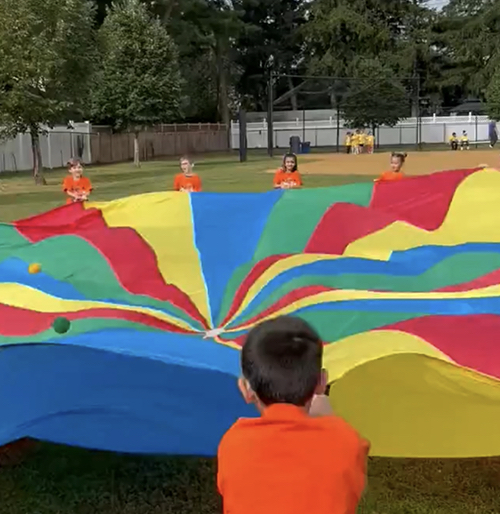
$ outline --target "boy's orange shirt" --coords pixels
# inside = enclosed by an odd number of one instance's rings
[[[281,187],[285,184],[287,184],[288,188],[292,189],[293,188],[297,188],[302,186],[302,181],[299,171],[292,172],[288,172],[281,170],[283,169],[278,169],[275,174],[274,178],[273,183],[275,187]]]
[[[64,178],[63,183],[63,192],[84,193],[90,193],[93,189],[90,181],[86,176],[81,176],[79,180],[75,180],[73,176],[69,175]],[[74,199],[68,198],[66,203],[72,203]]]
[[[259,419],[239,419],[223,437],[218,449],[218,489],[223,498],[224,514],[281,514],[354,514],[364,489],[369,445],[345,421],[335,416],[311,417],[296,405],[276,404],[267,408]]]
[[[400,180],[404,178],[404,176],[402,172],[395,172],[391,170],[383,173],[381,175],[376,181],[391,181]]]
[[[178,191],[189,192],[201,192],[202,188],[201,181],[198,175],[194,174],[188,176],[182,173],[180,173],[175,176],[174,181],[174,190]]]

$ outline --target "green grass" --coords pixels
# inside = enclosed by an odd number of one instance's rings
[[[130,195],[171,189],[174,175],[178,172],[178,160],[147,162],[138,171],[131,163],[90,168],[86,171],[96,190],[92,196],[93,201],[110,200]],[[10,173],[0,175],[0,221],[11,221],[42,212],[64,203],[64,197],[61,191],[61,184],[66,170],[54,170],[46,173],[47,186],[41,187],[35,186],[28,173]],[[267,170],[279,167],[281,158],[270,159],[263,156],[251,156],[246,163],[238,163],[232,156],[223,155],[204,160],[195,160],[195,170],[202,176],[204,190],[221,192],[242,191],[264,191],[269,189],[272,183],[272,177]],[[338,185],[368,179],[364,177],[348,175],[331,176],[307,176],[307,187],[322,187],[334,184]]]
[[[0,469],[0,514],[214,514],[220,511],[219,499],[215,491],[215,469],[213,459],[154,457],[134,457],[42,444],[39,449],[22,464],[16,467]],[[369,487],[359,514],[500,514],[500,461],[496,459],[448,460],[417,460],[371,459],[369,470]],[[128,195],[168,189],[177,170],[177,161],[145,163],[139,171],[129,164],[87,169],[95,187],[94,200],[108,200]],[[61,204],[64,200],[60,188],[64,170],[47,173],[48,186],[36,187],[28,174],[1,175],[0,221],[10,221],[38,213]],[[196,170],[202,175],[205,189],[212,191],[261,191],[269,189],[272,177],[265,171],[278,165],[278,160],[272,163],[265,157],[252,157],[248,163],[240,164],[225,155],[197,162]],[[353,176],[306,176],[307,187],[318,187],[353,182]]]

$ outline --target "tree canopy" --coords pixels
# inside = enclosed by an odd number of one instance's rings
[[[411,87],[405,87],[394,75],[391,69],[383,65],[376,59],[359,61],[354,71],[354,78],[351,86],[342,99],[338,106],[341,113],[346,122],[353,128],[374,128],[382,125],[394,126],[402,119],[409,116],[411,111]]]
[[[423,114],[446,113],[465,100],[478,99],[492,112],[500,65],[500,3],[489,0],[451,0],[441,12],[430,9],[424,0],[123,0],[0,0],[3,25],[0,29],[0,120],[6,134],[29,131],[36,135],[42,126],[85,117],[127,130],[164,121],[229,122],[240,105],[249,110],[267,110],[270,73],[283,76],[273,84],[277,109],[334,108],[340,100],[342,111],[350,123],[363,125],[390,124],[408,112],[408,95],[411,99],[410,111],[419,107]],[[328,87],[302,75],[333,77]],[[418,84],[419,103],[414,94]],[[94,86],[89,98],[89,83]],[[403,108],[395,108],[401,100]]]
[[[0,10],[2,21],[0,25],[0,129],[3,136],[13,136],[19,133],[30,132],[32,137],[34,172],[36,178],[41,177],[41,155],[38,144],[38,137],[44,126],[48,126],[77,117],[83,112],[88,96],[88,88],[93,68],[95,46],[93,29],[94,5],[88,0],[0,0]]]
[[[98,70],[95,74],[91,101],[93,118],[111,123],[116,130],[131,130],[136,134],[149,125],[170,122],[179,118],[179,112],[181,93],[181,79],[177,57],[177,49],[160,20],[152,16],[144,4],[137,0],[122,0],[112,5],[99,31],[98,38]],[[136,146],[135,161],[138,165],[138,146]]]

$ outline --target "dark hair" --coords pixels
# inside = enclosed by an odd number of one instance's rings
[[[297,171],[298,167],[298,163],[297,156],[293,153],[286,153],[283,158],[282,165],[282,169],[285,170],[285,162],[287,158],[293,158],[295,163],[294,167],[292,171]]]
[[[258,325],[249,332],[241,352],[241,365],[243,375],[261,402],[266,406],[277,403],[285,403],[303,407],[312,398],[321,376],[322,365],[323,345],[318,333],[306,322],[297,317],[281,316]]]
[[[391,158],[398,158],[401,162],[401,164],[404,164],[407,157],[407,153],[395,152],[394,151],[391,155]]]

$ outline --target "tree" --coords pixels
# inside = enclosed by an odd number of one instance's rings
[[[188,120],[205,121],[213,121],[220,120],[229,126],[231,117],[231,109],[234,98],[235,48],[234,41],[241,29],[241,23],[238,12],[231,3],[224,0],[158,0],[154,3],[155,11],[160,14],[179,50],[179,58],[182,63],[181,71],[183,78],[183,108]]]
[[[499,67],[493,75],[487,88],[485,93],[486,99],[486,105],[488,114],[492,119],[496,121],[500,121],[500,69]]]
[[[303,0],[238,0],[236,3],[240,12],[243,26],[236,43],[237,51],[237,61],[242,71],[238,81],[238,89],[247,108],[264,110],[267,103],[267,88],[268,76],[267,69],[272,65],[273,72],[283,74],[299,74],[305,70],[302,51],[303,43],[303,34],[301,29],[305,21],[306,8],[307,2]],[[293,109],[298,109],[296,94],[290,94],[289,98]],[[290,77],[286,82],[287,91],[293,90],[294,84]]]
[[[445,8],[439,21],[439,25],[443,52],[452,64],[445,73],[449,83],[460,88],[464,96],[471,94],[482,97],[493,75],[500,64],[500,3],[482,0],[451,0]]]
[[[375,128],[382,125],[393,126],[410,114],[410,105],[408,93],[403,85],[394,75],[391,69],[387,68],[376,59],[359,60],[349,88],[341,100],[339,107],[345,121],[353,128]]]
[[[307,52],[310,56],[310,72],[317,74],[339,76],[352,76],[354,63],[360,58],[379,58],[385,62],[387,57],[391,58],[397,51],[397,47],[407,33],[414,2],[410,0],[404,0],[396,2],[384,0],[317,0],[312,3],[307,23],[304,27]]]
[[[145,127],[160,123],[168,123],[178,118],[181,95],[181,78],[177,58],[177,49],[160,20],[149,13],[146,6],[138,0],[124,0],[113,4],[99,31],[98,37],[99,47],[99,66],[95,78],[92,93],[92,109],[94,117],[100,120],[111,123],[115,130],[129,130],[134,132],[134,163],[139,166],[139,131]]]
[[[0,123],[2,137],[14,137],[18,134],[27,132],[31,134],[33,161],[33,175],[37,183],[44,183],[39,137],[44,131],[44,126],[51,126],[79,116],[88,97],[88,88],[94,54],[93,7],[88,0],[0,0],[0,9],[2,20],[0,27]]]

